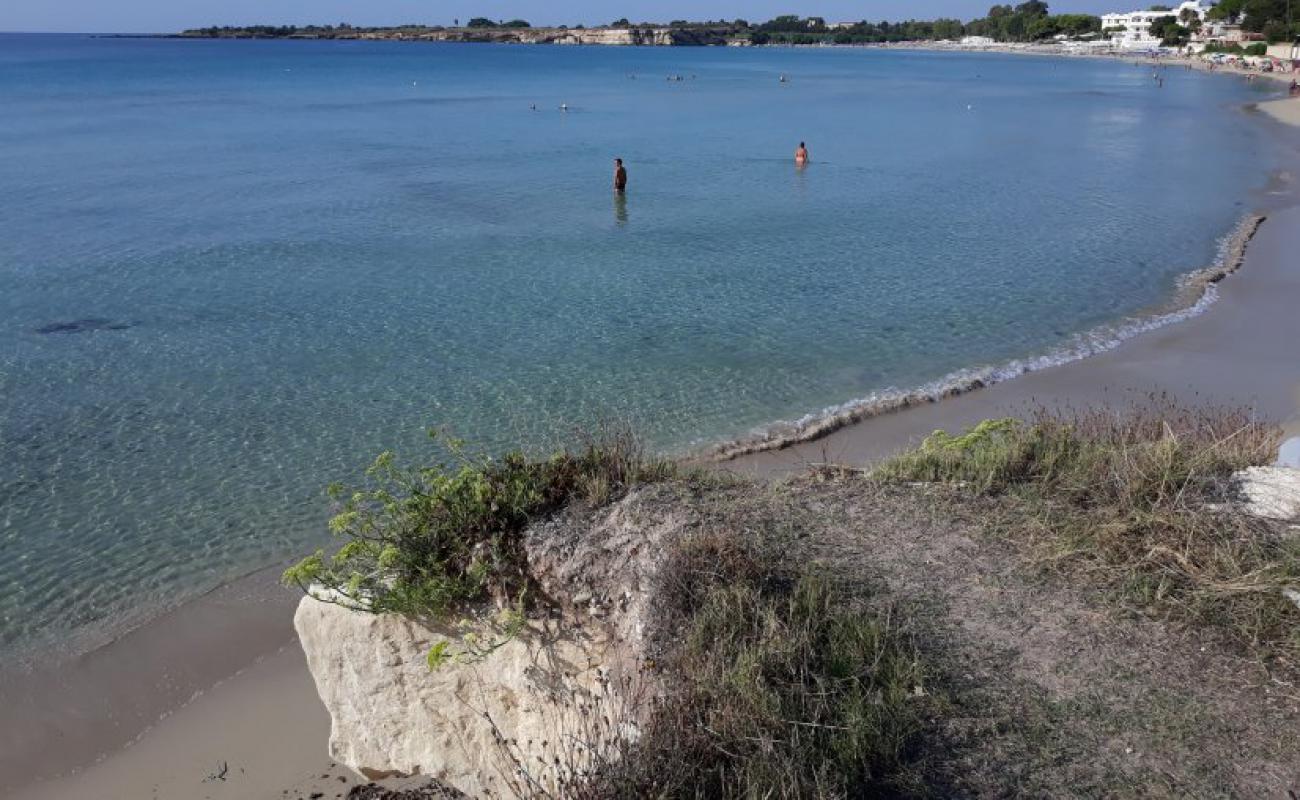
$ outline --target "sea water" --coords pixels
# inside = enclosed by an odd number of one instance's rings
[[[1209,264],[1269,166],[1264,135],[1239,107],[1262,92],[1239,81],[1168,69],[1161,89],[1149,68],[1116,61],[847,49],[582,48],[369,42],[217,41],[3,35],[0,56],[0,660],[86,646],[231,578],[327,543],[325,485],[354,478],[383,449],[419,460],[427,427],[444,426],[484,449],[543,448],[603,419],[628,417],[655,448],[672,453],[711,444],[885,390],[923,385],[965,368],[1033,357],[1170,299],[1180,274]],[[624,158],[631,181],[625,198],[611,192],[613,157]],[[805,140],[813,163],[796,170],[791,154]]]

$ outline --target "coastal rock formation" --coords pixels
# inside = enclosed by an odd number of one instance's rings
[[[84,318],[75,320],[56,322],[38,327],[34,332],[42,335],[79,333],[99,331],[119,331],[131,328],[133,324],[101,318]]]
[[[295,625],[318,691],[331,716],[330,756],[369,778],[426,774],[475,797],[507,790],[511,755],[530,765],[557,755],[549,744],[571,720],[577,697],[603,697],[610,641],[571,626],[536,623],[511,637],[483,628],[490,651],[476,657],[456,658],[434,669],[427,658],[433,647],[444,643],[452,653],[463,652],[463,630],[422,623],[395,615],[373,615],[304,597],[295,615]],[[519,752],[511,754],[500,736],[517,742]]]
[[[330,756],[369,778],[417,774],[430,776],[472,796],[506,793],[526,767],[529,779],[550,786],[584,766],[586,756],[563,743],[576,734],[616,753],[620,738],[636,736],[637,704],[652,688],[640,667],[647,654],[646,616],[662,541],[682,528],[684,520],[633,495],[595,515],[569,514],[531,528],[526,538],[530,569],[552,612],[512,633],[485,621],[491,615],[486,610],[472,621],[456,625],[429,623],[391,614],[375,615],[305,596],[296,612],[295,625],[320,695],[331,716]],[[429,652],[439,646],[447,658],[431,668]],[[609,719],[592,730],[593,719]]]

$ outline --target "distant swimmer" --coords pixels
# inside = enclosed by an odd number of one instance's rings
[[[560,106],[560,110],[563,112],[567,112],[569,109],[567,103],[562,103]]]
[[[617,194],[621,194],[625,193],[627,184],[627,172],[620,157],[614,159],[615,166],[613,184],[614,190]]]
[[[788,78],[786,75],[782,74],[779,78],[779,82],[782,83],[786,83],[788,82]]]
[[[810,156],[807,148],[804,142],[800,142],[798,147],[795,152],[795,161],[796,165],[801,166],[806,165],[810,160]]]

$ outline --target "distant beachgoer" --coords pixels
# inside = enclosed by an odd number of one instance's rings
[[[627,181],[627,172],[624,166],[621,158],[614,158],[615,167],[613,185],[616,193],[622,194],[626,191]]]
[[[798,147],[795,152],[795,161],[796,165],[806,165],[810,160],[809,152],[804,142],[800,142]]]

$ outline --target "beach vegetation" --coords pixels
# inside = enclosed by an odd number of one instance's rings
[[[675,644],[648,668],[665,688],[653,701],[621,708],[622,714],[581,732],[561,732],[572,745],[554,764],[529,764],[503,746],[516,795],[527,798],[655,797],[659,798],[854,797],[902,794],[911,787],[909,765],[928,708],[927,675],[910,636],[889,609],[868,610],[863,601],[815,570],[793,567],[789,554],[759,536],[738,530],[713,530],[677,540],[668,552],[656,596],[662,600],[661,619]],[[641,733],[631,742],[621,733],[631,727]],[[603,756],[590,767],[592,752]]]
[[[1267,51],[1267,45],[1262,42],[1256,42],[1243,47],[1240,43],[1232,42],[1223,43],[1217,42],[1210,42],[1204,47],[1204,52],[1213,53],[1222,53],[1234,55],[1263,56]]]
[[[1235,43],[1217,42],[1207,42],[1202,51],[1204,53],[1222,53],[1239,55],[1242,54],[1242,49],[1239,44]]]
[[[941,483],[989,500],[987,526],[998,534],[1041,546],[1045,565],[1094,577],[1127,607],[1213,624],[1259,652],[1293,659],[1300,654],[1300,631],[1295,608],[1283,591],[1300,583],[1300,542],[1280,536],[1268,523],[1231,510],[1234,472],[1273,461],[1280,433],[1242,409],[1182,408],[1160,397],[1145,403],[1120,412],[1097,409],[1071,412],[1041,410],[1026,421],[1007,419],[985,422],[959,436],[937,431],[917,449],[882,464],[872,475],[883,481]]]
[[[497,457],[471,453],[462,442],[431,432],[437,454],[432,465],[405,467],[390,453],[381,454],[366,471],[364,484],[355,488],[333,485],[329,494],[338,506],[329,527],[344,543],[330,556],[319,550],[284,571],[283,581],[318,598],[374,613],[392,612],[443,621],[467,607],[492,600],[499,608],[526,611],[538,595],[531,588],[521,533],[529,523],[576,501],[595,506],[613,501],[639,483],[664,479],[675,471],[671,462],[648,457],[638,440],[623,428],[611,426],[575,449],[564,449],[547,458],[530,458],[517,451]]]

